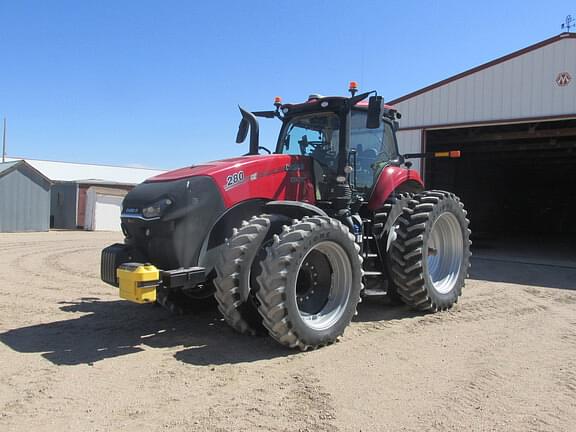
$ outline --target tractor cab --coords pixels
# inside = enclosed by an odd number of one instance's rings
[[[370,92],[356,95],[357,84],[352,82],[350,87],[351,97],[325,97],[316,94],[310,95],[306,102],[298,104],[283,104],[280,98],[275,99],[276,111],[265,111],[250,113],[241,109],[243,116],[238,135],[237,142],[243,142],[250,127],[250,154],[257,154],[261,148],[258,144],[258,124],[255,117],[278,118],[283,122],[274,153],[310,157],[312,161],[316,200],[319,205],[337,210],[344,209],[353,202],[364,202],[368,200],[383,169],[390,165],[400,166],[402,159],[399,155],[395,136],[396,120],[401,117],[394,108],[384,105],[382,97]]]
[[[367,106],[356,105],[342,113],[342,107],[348,99],[325,98],[314,96],[306,105],[306,113],[299,113],[299,106],[288,106],[276,148],[275,153],[307,156],[313,159],[317,199],[321,201],[329,200],[330,190],[334,183],[343,183],[347,181],[358,197],[367,200],[383,168],[391,164],[399,164],[399,156],[392,118],[384,117],[376,127],[367,128],[367,122],[369,114]],[[332,110],[328,109],[333,105]]]

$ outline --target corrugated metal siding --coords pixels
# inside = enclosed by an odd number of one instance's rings
[[[421,146],[421,135],[422,131],[418,129],[416,130],[398,131],[397,136],[399,151],[401,154],[412,153],[418,153],[422,151]],[[420,171],[421,164],[419,159],[412,159],[409,161],[413,162],[413,169]]]
[[[50,203],[50,186],[47,181],[25,167],[21,167],[0,178],[0,232],[44,231],[48,231],[49,227]]]
[[[397,108],[403,115],[400,128],[406,128],[450,124],[462,124],[488,121],[568,115],[576,114],[576,38],[566,38],[474,73],[398,103]],[[569,72],[573,79],[569,85],[562,87],[555,82],[560,72]]]

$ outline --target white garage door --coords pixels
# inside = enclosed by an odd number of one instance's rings
[[[111,231],[121,231],[120,222],[121,207],[123,198],[118,196],[104,195],[97,195],[95,210],[95,223],[94,230]]]
[[[124,197],[117,194],[114,195],[105,193],[101,188],[94,188],[90,187],[87,192],[85,230],[110,231],[121,231],[120,222],[120,218],[122,203]]]

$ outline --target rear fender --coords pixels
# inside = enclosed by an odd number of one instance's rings
[[[368,209],[373,210],[380,208],[393,192],[408,192],[415,193],[420,192],[424,189],[424,185],[422,179],[417,171],[395,166],[388,166],[382,170],[372,192],[368,202]]]

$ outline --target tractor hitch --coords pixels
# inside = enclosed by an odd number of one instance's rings
[[[188,289],[193,288],[199,284],[205,282],[205,269],[202,267],[191,267],[189,268],[183,268],[172,270],[161,270],[160,274],[162,286],[167,289],[179,288],[184,289]]]

